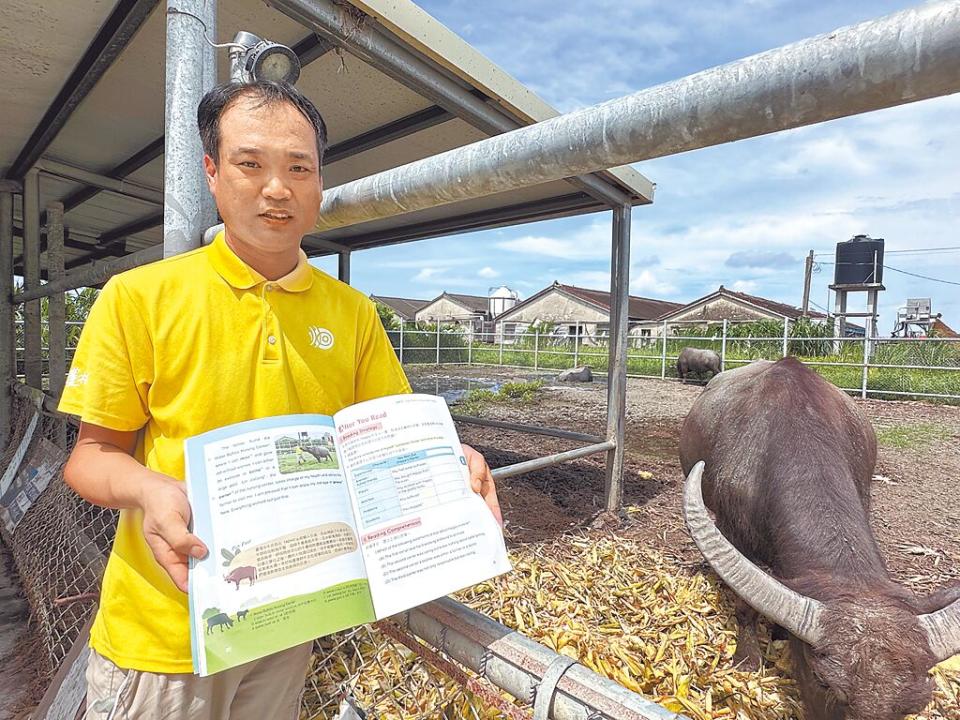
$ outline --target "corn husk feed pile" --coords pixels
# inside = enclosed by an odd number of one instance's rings
[[[690,718],[735,718],[739,720],[769,720],[803,717],[795,683],[791,680],[789,648],[786,640],[771,640],[768,632],[759,633],[765,664],[756,673],[734,667],[737,626],[729,593],[703,565],[649,550],[641,541],[606,533],[571,534],[546,542],[519,546],[511,551],[513,572],[460,593],[456,599],[638,693]],[[368,639],[367,656],[354,658],[361,666],[315,673],[327,686],[353,676],[356,695],[372,704],[379,693],[376,717],[501,717],[499,713],[399,645]],[[936,685],[934,702],[918,718],[925,720],[960,720],[960,665],[956,658],[932,670]],[[382,701],[398,674],[421,679],[411,691],[401,694],[406,702],[402,711]]]

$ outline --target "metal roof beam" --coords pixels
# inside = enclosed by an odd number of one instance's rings
[[[291,48],[297,56],[302,67],[318,59],[336,47],[335,44],[315,34],[311,34],[300,41]]]
[[[324,152],[324,164],[330,164],[379,146],[449,121],[455,118],[453,114],[439,106],[433,106],[411,114],[331,146]]]
[[[120,257],[126,254],[126,241],[128,237],[163,225],[163,213],[159,212],[139,219],[103,233],[98,238],[97,245],[85,256],[70,261],[67,265],[67,269],[72,269],[88,262],[109,257]]]
[[[448,110],[487,134],[498,135],[527,125],[486,101],[407,49],[374,28],[372,22],[361,24],[344,20],[344,8],[329,0],[264,0],[270,5],[331,41],[342,46],[354,55],[389,77]],[[632,198],[619,188],[597,175],[587,174],[567,179],[570,183],[609,205],[618,206],[631,202]]]
[[[609,210],[595,199],[581,193],[568,195],[475,212],[455,218],[445,218],[423,222],[399,228],[367,232],[358,242],[345,246],[352,251],[437,237],[454,232],[470,232],[579,214],[584,212]],[[305,236],[304,249],[307,254],[313,256],[323,254],[312,250],[322,250],[318,242],[340,245],[326,240],[321,236]]]
[[[120,0],[95,37],[51,104],[7,173],[8,178],[21,179],[50,146],[76,109],[122,52],[158,3],[158,0]]]

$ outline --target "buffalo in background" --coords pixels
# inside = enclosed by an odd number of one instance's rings
[[[678,375],[684,384],[688,375],[697,375],[702,376],[710,373],[712,377],[721,373],[721,358],[712,350],[684,347],[678,357],[676,367]]]

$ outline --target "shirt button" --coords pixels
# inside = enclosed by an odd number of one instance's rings
[[[276,337],[273,335],[269,335],[267,339],[268,343],[272,345],[276,343]]]
[[[276,285],[272,283],[267,283],[265,287],[267,291],[273,291],[276,287]]]

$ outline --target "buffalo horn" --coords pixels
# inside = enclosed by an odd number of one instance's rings
[[[696,544],[712,568],[740,598],[764,616],[775,622],[808,644],[816,645],[820,638],[820,618],[823,608],[819,601],[803,596],[788,588],[762,570],[744,556],[723,535],[714,524],[703,501],[701,482],[705,462],[701,461],[696,464],[687,477],[684,490],[683,509],[686,524]]]
[[[939,662],[960,653],[960,599],[936,612],[919,616],[918,621],[926,632],[931,650]]]

